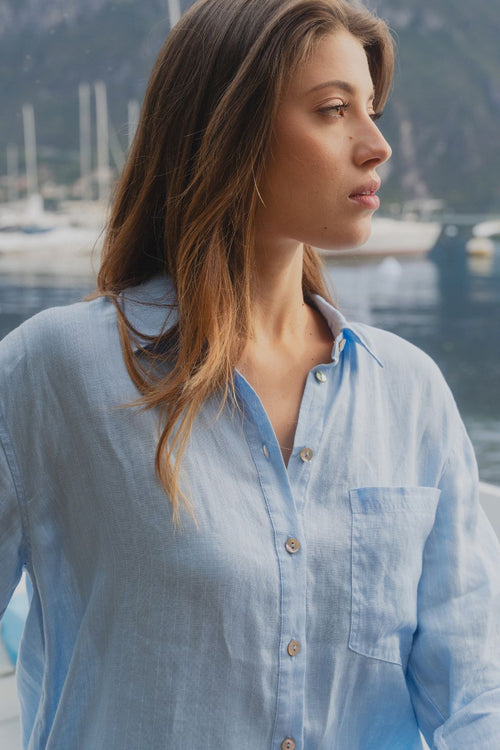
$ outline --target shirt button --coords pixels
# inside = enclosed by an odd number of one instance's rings
[[[303,462],[310,462],[313,456],[313,452],[311,448],[307,447],[306,447],[302,449],[300,453],[300,457]]]
[[[268,448],[266,444],[263,444],[262,449],[264,454],[267,460],[268,458],[269,460],[269,456],[270,456]]]
[[[346,345],[346,339],[342,339],[339,343],[339,351],[342,352]]]
[[[315,372],[315,376],[316,380],[320,383],[325,383],[327,379],[325,373],[321,370],[316,370]]]
[[[291,640],[287,647],[287,651],[290,656],[293,657],[299,654],[301,647],[300,642],[296,640]]]
[[[291,738],[285,738],[281,744],[281,750],[295,750],[296,746],[296,742]]]
[[[290,538],[286,541],[285,545],[286,551],[290,554],[294,554],[299,551],[300,547],[300,542],[295,538]]]

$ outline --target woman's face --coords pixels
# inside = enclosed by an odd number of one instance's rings
[[[322,249],[340,249],[361,244],[369,237],[372,213],[378,208],[379,200],[375,194],[381,182],[375,170],[391,156],[391,149],[375,124],[373,103],[374,91],[365,51],[358,40],[346,31],[340,31],[320,39],[308,60],[291,78],[279,107],[267,163],[259,189],[264,205],[259,205],[256,217],[257,244],[260,248],[295,246],[299,243],[306,243]]]

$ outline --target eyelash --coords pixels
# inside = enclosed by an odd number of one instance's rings
[[[344,102],[344,103],[333,105],[328,106],[320,109],[319,112],[327,115],[332,113],[333,111],[337,112],[337,117],[342,119],[345,115],[346,110],[350,107],[350,102]],[[374,113],[370,116],[373,122],[375,122],[381,118],[383,113],[379,111],[378,113]]]
[[[342,103],[333,105],[329,105],[322,108],[319,111],[324,114],[331,114],[332,112],[336,112],[338,117],[341,118],[345,116],[345,112],[350,106],[350,102],[344,102]]]

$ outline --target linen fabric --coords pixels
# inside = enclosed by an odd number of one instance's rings
[[[215,396],[199,412],[183,465],[183,484],[193,501],[197,524],[184,512],[180,530],[173,527],[171,506],[153,471],[159,414],[131,405],[139,395],[124,366],[114,305],[104,298],[42,312],[0,342],[0,614],[4,610],[25,567],[34,589],[17,666],[25,748],[32,750],[181,750],[208,749],[415,750],[421,747],[419,728],[436,750],[498,750],[500,731],[499,545],[479,505],[476,461],[452,396],[435,364],[424,353],[391,333],[351,323],[319,296],[314,301],[332,329],[332,360],[311,370],[306,383],[291,457],[286,468],[274,433],[257,393],[236,373],[237,402],[229,401],[221,413]],[[124,312],[143,335],[157,335],[175,322],[175,300],[169,279],[159,277],[122,295]]]

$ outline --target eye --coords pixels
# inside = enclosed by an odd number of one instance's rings
[[[370,118],[375,122],[379,120],[383,115],[383,112],[378,112],[370,115]]]
[[[334,118],[343,118],[345,115],[347,109],[349,108],[350,104],[349,102],[343,102],[329,105],[323,107],[318,110],[321,114],[324,114]]]

